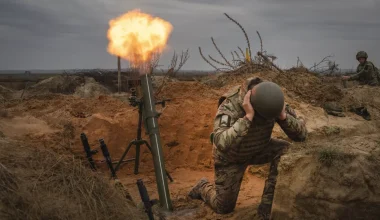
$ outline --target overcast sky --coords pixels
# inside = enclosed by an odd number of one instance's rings
[[[202,46],[203,54],[218,57],[209,37],[213,36],[223,52],[227,55],[238,46],[246,47],[244,36],[238,27],[222,14],[227,13],[242,24],[250,37],[253,52],[258,52],[260,45],[255,30],[259,31],[263,38],[264,49],[278,57],[277,64],[285,68],[295,65],[298,55],[305,65],[309,66],[326,56],[332,54],[337,63],[343,68],[356,67],[355,53],[362,49],[368,52],[370,60],[380,67],[380,0],[236,0],[232,1],[222,0],[68,0],[0,0],[0,69],[62,69],[85,68],[116,68],[117,59],[107,53],[108,41],[106,35],[109,20],[129,11],[138,8],[145,12],[162,18],[172,23],[174,28],[169,40],[168,47],[161,60],[160,64],[167,66],[173,51],[190,50],[190,58],[183,68],[204,70],[212,69],[199,55],[198,46]],[[122,61],[123,67],[127,67],[127,61]]]

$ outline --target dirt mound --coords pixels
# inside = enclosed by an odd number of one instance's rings
[[[107,145],[110,148],[110,152],[113,158],[116,159],[123,153],[128,142],[132,141],[133,133],[131,128],[129,133],[125,127],[121,125],[120,121],[113,119],[102,114],[97,113],[89,117],[87,121],[83,126],[83,132],[87,135],[90,145],[95,149],[99,148],[99,144],[98,140],[102,138],[104,139]],[[103,159],[103,155],[100,153],[94,156],[94,157],[98,159]],[[130,133],[130,135],[127,134]]]
[[[60,75],[58,76],[52,77],[44,80],[28,88],[24,91],[19,91],[21,97],[22,92],[26,93],[22,96],[25,97],[42,96],[50,93],[61,94],[73,94],[80,97],[85,98],[97,97],[101,95],[109,95],[110,91],[104,86],[95,81],[95,79],[90,77],[76,76],[68,76]]]
[[[239,85],[247,78],[256,76],[266,80],[272,81],[278,84],[285,89],[285,92],[292,98],[296,100],[312,104],[312,105],[321,107],[326,101],[339,101],[343,98],[343,94],[340,88],[332,84],[328,84],[321,78],[312,73],[304,71],[298,68],[299,69],[292,69],[286,72],[282,73],[271,71],[257,72],[255,73],[234,75],[232,74],[222,74],[205,77],[201,80],[202,83],[213,88],[222,89],[227,87],[231,88],[231,85]]]
[[[264,79],[271,80],[273,75],[278,75],[274,72],[270,71],[266,71],[266,72],[243,73],[244,74],[221,73],[220,73],[213,75],[206,76],[200,79],[200,82],[212,88],[219,89],[226,87],[230,87],[234,85],[240,84],[246,79],[250,77],[254,77],[255,76],[260,77]]]
[[[379,137],[377,134],[373,135],[366,135],[356,136],[352,135],[344,138],[334,135],[330,138],[320,139],[293,147],[292,150],[282,157],[279,167],[279,174],[276,187],[274,203],[272,213],[273,219],[279,219],[283,220],[290,219],[377,219],[380,214],[380,176],[378,173],[380,166],[379,162],[380,158]]]
[[[380,109],[380,92],[379,87],[365,86],[356,86],[354,87],[348,88],[343,90],[344,92],[344,97],[341,101],[340,104],[348,110],[349,110],[350,107],[359,107],[364,106],[374,108],[375,112],[379,111]]]
[[[5,136],[10,137],[14,137],[27,135],[32,134],[36,136],[52,133],[56,131],[56,130],[48,126],[46,122],[40,119],[36,118],[32,116],[27,116],[25,117],[4,117],[0,122],[0,131],[2,131]]]
[[[1,139],[0,144],[0,219],[125,219],[129,218],[134,219],[142,219],[147,218],[131,204],[127,200],[122,193],[109,185],[106,180],[86,169],[81,162],[75,159],[54,153],[47,150],[37,149]]]
[[[218,98],[218,95],[222,93],[221,92],[212,88],[201,83],[195,82],[170,82],[164,86],[163,90],[161,93],[159,98],[161,97],[170,98],[174,100],[179,100],[190,99],[196,101],[202,102],[201,98]]]
[[[75,91],[74,95],[84,98],[96,97],[102,95],[106,95],[110,94],[110,91],[105,87],[96,82],[94,78],[86,77],[85,76],[85,80],[84,85],[77,87]]]
[[[335,85],[327,84],[319,77],[314,74],[306,72],[292,72],[290,71],[283,74],[279,74],[272,80],[275,82],[284,87],[292,98],[312,104],[316,106],[323,106],[324,103],[330,101],[339,101],[343,98],[343,94],[341,90],[337,87]]]
[[[310,71],[305,67],[299,66],[301,67],[293,67],[287,70],[286,72],[296,72],[307,73]]]
[[[34,85],[33,85],[27,89],[26,96],[31,96],[44,94],[49,93],[50,93],[73,94],[77,88],[78,87],[85,83],[85,81],[83,77],[77,76],[68,76],[58,75],[60,76],[55,76],[44,80]]]

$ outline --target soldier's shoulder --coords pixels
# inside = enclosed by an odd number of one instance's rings
[[[368,61],[367,61],[364,66],[364,67],[366,70],[369,69],[374,69],[374,64],[372,62]]]
[[[224,93],[222,97],[220,98],[219,103],[218,113],[216,114],[227,114],[231,116],[232,116],[238,113],[239,111],[239,96],[240,86],[236,86],[236,87],[231,88],[228,92]]]
[[[219,98],[219,102],[218,106],[220,106],[226,99],[230,99],[238,94],[239,94],[240,88],[240,86],[236,86],[230,89]]]
[[[235,97],[237,97],[239,93],[241,86],[239,85],[240,86],[236,86],[232,88],[222,95],[224,97],[228,99]]]
[[[373,62],[369,61],[366,61],[363,66],[373,66],[374,65]]]

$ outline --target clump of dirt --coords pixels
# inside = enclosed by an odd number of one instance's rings
[[[380,160],[379,136],[377,134],[356,136],[347,136],[343,138],[328,138],[322,141],[321,139],[302,144],[283,156],[279,165],[279,174],[276,187],[274,203],[272,213],[273,219],[323,219],[377,219],[380,214],[380,175],[377,173],[380,168],[379,160]]]
[[[45,149],[38,149],[12,141],[0,139],[0,219],[124,219],[128,218],[133,219],[144,219],[147,217],[133,205],[134,204],[127,200],[124,193],[110,186],[106,180],[83,166],[82,162],[75,159],[69,156],[60,155]]]
[[[97,97],[101,95],[109,95],[110,93],[110,91],[105,87],[96,82],[94,78],[89,77],[85,77],[85,80],[84,85],[77,87],[75,91],[74,95],[84,98]]]

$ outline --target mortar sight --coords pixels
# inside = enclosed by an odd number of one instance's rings
[[[137,95],[136,89],[135,88],[131,88],[130,90],[131,94],[129,98],[130,105],[134,107],[138,106],[140,104],[140,100],[138,100]]]
[[[130,90],[132,95],[130,96],[135,96],[136,98],[137,94],[136,89],[135,88],[131,88]]]

